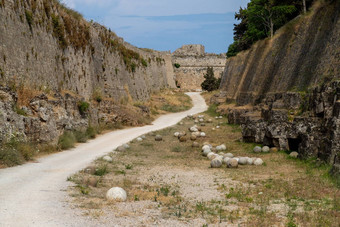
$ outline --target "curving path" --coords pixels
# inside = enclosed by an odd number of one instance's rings
[[[66,190],[70,183],[66,181],[67,177],[85,167],[95,159],[111,151],[118,146],[146,133],[168,127],[173,125],[189,114],[195,114],[205,111],[207,108],[205,101],[199,93],[189,92],[188,95],[193,99],[194,108],[184,112],[164,115],[155,120],[152,125],[115,131],[102,135],[88,143],[82,144],[73,149],[51,155],[37,160],[37,162],[6,169],[0,169],[0,227],[7,226],[91,226],[95,226],[95,223],[85,217],[81,216],[76,210],[70,208],[66,200],[67,196]]]

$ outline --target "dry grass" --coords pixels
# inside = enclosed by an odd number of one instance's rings
[[[113,210],[113,215],[123,212],[126,218],[138,221],[138,217],[134,216],[126,206],[136,206],[144,201],[148,208],[155,211],[160,209],[162,215],[158,216],[152,213],[144,214],[152,219],[177,221],[179,223],[190,223],[194,225],[203,225],[197,220],[203,220],[207,224],[258,226],[340,226],[340,192],[325,175],[327,170],[323,168],[312,168],[299,161],[287,158],[286,154],[282,152],[263,154],[256,154],[251,151],[255,144],[246,144],[238,141],[241,135],[239,126],[227,125],[225,119],[214,119],[212,123],[200,128],[207,133],[207,138],[200,138],[196,141],[201,145],[206,141],[216,146],[222,143],[226,144],[228,151],[237,156],[261,157],[266,163],[262,166],[241,166],[237,169],[211,169],[209,160],[201,156],[200,151],[191,147],[192,141],[181,143],[172,135],[177,131],[187,131],[188,127],[193,125],[193,120],[185,119],[183,124],[157,132],[163,136],[163,141],[159,142],[154,141],[154,133],[148,134],[143,142],[131,142],[129,151],[113,154],[115,162],[108,164],[109,173],[101,177],[99,186],[95,188],[90,187],[90,194],[82,195],[76,187],[70,190],[75,197],[74,204],[86,204],[96,198],[102,206],[101,210]],[[123,187],[128,192],[128,201],[124,203],[110,204],[104,198],[106,191],[113,186]],[[79,173],[76,177],[81,178],[87,174]],[[220,129],[212,130],[219,123]],[[96,164],[101,165],[102,161],[97,159]],[[86,212],[90,209],[84,208]],[[128,164],[131,168],[127,169]]]

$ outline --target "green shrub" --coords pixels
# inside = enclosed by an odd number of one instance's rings
[[[52,14],[53,33],[53,34],[58,40],[59,46],[63,49],[65,49],[68,45],[68,44],[65,37],[65,30],[64,26],[60,21],[59,16]]]
[[[74,131],[72,132],[77,142],[82,143],[83,143],[87,142],[88,138],[87,134],[85,133],[87,132],[79,131]]]
[[[18,114],[23,116],[27,116],[27,113],[25,111],[25,109],[24,111],[21,107],[20,109],[17,105],[14,105],[14,111]]]
[[[174,64],[175,68],[180,68],[180,64],[176,63]]]
[[[33,20],[33,13],[31,11],[25,10],[25,14],[27,22],[29,26],[30,30],[32,30]]]
[[[98,134],[97,130],[91,126],[89,126],[86,131],[86,133],[87,137],[92,139],[96,137],[96,134]]]
[[[68,149],[74,147],[75,144],[77,140],[76,139],[75,135],[70,131],[65,131],[59,138],[58,143],[58,147],[63,150]]]
[[[107,173],[108,173],[107,165],[105,164],[106,165],[101,165],[101,166],[97,168],[94,174],[94,175],[98,176],[102,176],[106,174]]]
[[[143,58],[142,57],[141,62],[144,67],[147,67],[148,65],[147,61]]]
[[[84,101],[80,101],[78,104],[78,108],[81,115],[85,115],[83,114],[87,113],[88,110],[90,105],[89,103]]]

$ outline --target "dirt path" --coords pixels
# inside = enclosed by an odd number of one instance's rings
[[[207,107],[203,98],[197,93],[187,93],[193,100],[194,107],[189,111],[162,116],[153,122],[153,125],[110,132],[97,138],[85,144],[81,144],[75,148],[61,153],[57,153],[44,158],[39,159],[36,163],[30,163],[12,168],[4,169],[0,169],[0,226],[96,226],[91,221],[77,213],[69,207],[65,200],[67,194],[66,190],[70,183],[66,181],[67,177],[84,167],[96,158],[105,154],[111,151],[116,147],[148,132],[158,130],[175,124],[189,114],[195,114],[206,110]]]

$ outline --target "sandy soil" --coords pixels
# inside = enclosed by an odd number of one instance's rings
[[[69,206],[66,200],[68,199],[66,188],[72,184],[66,181],[67,177],[90,164],[94,159],[112,151],[116,147],[146,133],[174,125],[187,115],[199,113],[207,109],[204,99],[197,93],[187,93],[193,100],[194,107],[188,111],[172,114],[164,115],[154,121],[152,125],[136,128],[114,131],[101,136],[96,139],[84,144],[80,144],[76,148],[39,159],[35,162],[11,168],[0,170],[0,226],[99,226],[92,216],[83,216],[80,211]],[[143,203],[140,207],[142,213],[145,207]],[[130,223],[126,220],[125,225],[132,225],[135,223]],[[136,203],[135,208],[138,211],[138,203]],[[162,223],[166,225],[172,223]]]

